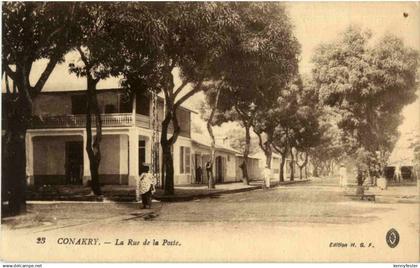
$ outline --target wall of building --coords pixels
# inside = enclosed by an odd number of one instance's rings
[[[34,100],[33,107],[33,114],[36,115],[50,116],[61,115],[67,115],[72,114],[72,96],[79,95],[83,96],[86,92],[82,91],[81,92],[65,93],[49,93],[41,94]],[[101,113],[105,113],[105,105],[113,105],[116,109],[115,113],[119,111],[119,103],[120,95],[124,93],[121,92],[111,91],[97,91],[100,93],[97,95],[99,108]]]
[[[46,184],[65,184],[65,163],[66,155],[65,146],[66,142],[73,141],[83,141],[82,136],[41,136],[33,138],[33,167],[35,184],[41,185]]]
[[[101,184],[128,184],[128,135],[103,135],[101,143],[101,161],[99,169],[100,179]]]
[[[223,152],[216,152],[216,157],[223,157],[225,160],[222,162],[226,165],[223,167],[224,171],[224,178],[223,182],[231,182],[240,181],[240,178],[237,178],[236,173],[236,159],[235,154],[231,153]],[[216,164],[215,163],[214,168],[216,168]],[[214,170],[214,171],[216,175],[216,170]]]
[[[35,184],[66,184],[66,142],[75,141],[83,142],[83,136],[35,136],[33,139],[33,168]],[[127,184],[128,180],[128,139],[127,135],[104,135],[101,142],[101,163],[99,168],[100,180],[101,184]],[[81,171],[84,171],[82,166]]]
[[[259,166],[259,160],[254,158],[248,158],[248,163],[247,168],[249,179],[253,180],[257,179],[261,179],[259,177],[260,173]],[[240,179],[242,178],[243,174],[243,172],[240,166],[243,163],[244,159],[242,156],[236,156],[236,176]]]
[[[41,94],[36,98],[34,99],[33,106],[33,115],[51,116],[71,114],[72,110],[72,106],[71,99],[70,95],[58,94]]]
[[[279,178],[280,159],[281,158],[276,157],[272,157],[271,164],[271,179],[276,180],[280,179]],[[263,158],[258,160],[258,170],[257,177],[259,178],[263,178],[263,171],[265,167],[265,155]]]
[[[188,171],[181,174],[180,171],[180,147],[182,146],[191,148],[190,149],[190,158],[192,158],[193,154],[193,148],[192,143],[190,139],[179,136],[173,148],[174,171],[174,184],[176,185],[185,184],[189,184],[193,183],[192,177],[192,173],[194,169],[193,166],[193,162],[194,161],[190,160],[190,168]]]

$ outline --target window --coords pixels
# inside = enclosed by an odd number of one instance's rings
[[[191,166],[191,158],[190,149],[189,147],[185,147],[185,172],[186,174],[190,174]]]
[[[191,166],[191,155],[190,148],[188,147],[181,146],[180,149],[180,159],[179,157],[180,165],[180,174],[190,174]]]
[[[130,96],[127,94],[119,94],[119,113],[131,113],[132,111],[132,102]]]
[[[191,123],[190,116],[190,112],[186,110],[182,109],[178,109],[176,113],[177,113],[177,117],[179,125],[181,130],[180,135],[189,137],[190,135],[190,127]]]
[[[107,104],[106,106],[105,104],[105,113],[114,113],[116,112],[116,108],[115,105],[111,104]]]
[[[73,114],[85,114],[86,112],[86,100],[84,95],[73,95],[72,97],[71,95],[72,113]]]
[[[227,156],[227,160],[229,163],[230,159],[230,155]]]
[[[137,94],[136,105],[136,113],[147,116],[151,115],[150,114],[150,106],[149,97],[145,95],[139,94]]]
[[[180,165],[180,174],[183,174],[184,172],[184,147],[181,146],[180,149],[180,159],[179,157]]]

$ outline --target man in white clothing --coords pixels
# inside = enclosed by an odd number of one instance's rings
[[[341,163],[339,171],[340,183],[340,187],[344,187],[347,186],[347,178],[346,169],[343,163],[342,165]]]
[[[270,188],[271,171],[271,169],[267,166],[266,166],[263,172],[264,180],[264,185],[266,189]]]

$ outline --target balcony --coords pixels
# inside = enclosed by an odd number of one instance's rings
[[[82,114],[80,115],[66,115],[52,116],[36,117],[32,122],[32,128],[38,129],[43,128],[86,128],[86,115]],[[134,126],[133,114],[129,113],[114,113],[110,114],[101,114],[102,124],[103,127],[125,127]],[[92,120],[92,124],[95,125],[95,118],[93,115]],[[140,127],[148,127],[144,122]],[[144,119],[141,121],[145,121]]]
[[[66,128],[86,128],[86,115],[81,114],[79,115],[66,115],[52,116],[34,117],[33,122],[32,120],[31,128],[35,129]],[[135,126],[148,129],[152,126],[151,118],[148,116],[137,114],[136,113],[135,118],[132,113],[112,113],[108,114],[101,114],[102,124],[103,127],[130,127]],[[186,137],[190,137],[190,129],[181,129],[180,135]],[[158,123],[159,131],[161,130],[161,125],[162,121],[160,119]],[[173,128],[171,124],[169,127],[169,133],[173,133]],[[92,125],[94,128],[95,121],[95,117],[92,117]]]

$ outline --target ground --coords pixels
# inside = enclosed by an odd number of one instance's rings
[[[95,202],[75,203],[37,203],[29,205],[29,214],[4,219],[2,233],[3,247],[9,243],[19,241],[22,250],[32,251],[36,248],[38,258],[46,257],[59,260],[71,258],[68,254],[77,253],[77,260],[164,260],[181,261],[206,260],[299,261],[324,260],[347,261],[419,261],[419,206],[416,186],[393,188],[388,190],[392,198],[377,198],[376,202],[351,200],[336,183],[336,178],[313,179],[310,183],[280,186],[269,190],[257,190],[240,193],[228,194],[186,202],[154,202],[151,210],[140,209],[141,204],[131,203],[99,203]],[[59,237],[80,238],[98,238],[101,244],[96,247],[61,245],[58,241]],[[394,227],[400,234],[400,243],[394,248],[390,248],[385,241],[386,232]],[[159,246],[128,246],[129,239],[143,243],[145,239],[159,241]],[[414,202],[401,202],[402,198],[415,196]],[[36,243],[37,239],[45,236],[46,242],[42,246]],[[7,254],[8,258],[18,258],[18,253],[12,251]],[[51,250],[62,253],[58,254],[50,254]],[[124,245],[117,246],[118,242],[124,241]],[[355,242],[355,248],[349,247]],[[384,193],[377,192],[379,197]],[[109,253],[101,254],[104,250]]]

